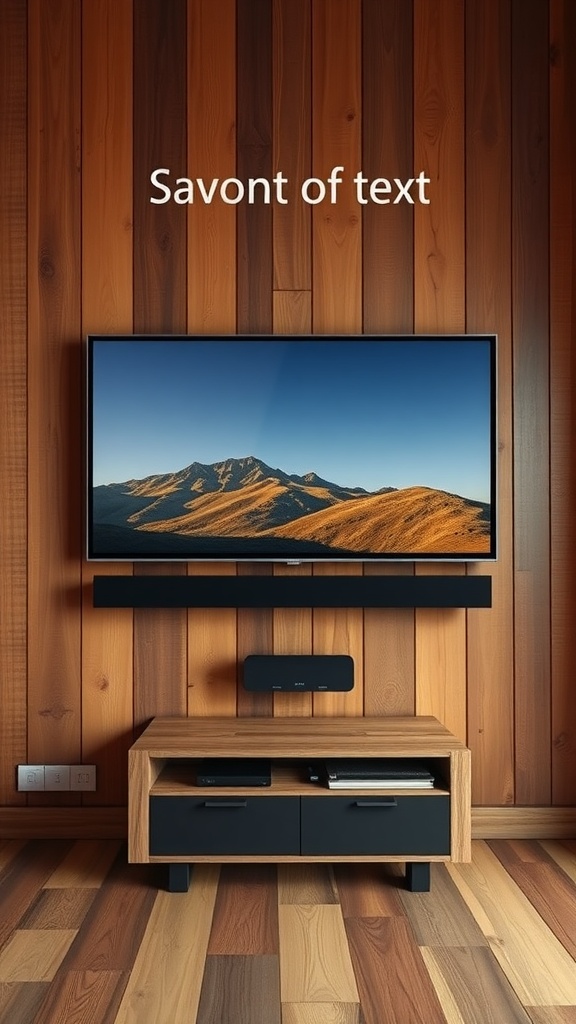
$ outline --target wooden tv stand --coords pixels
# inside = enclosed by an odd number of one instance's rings
[[[407,887],[421,892],[430,889],[430,861],[470,861],[471,850],[470,750],[432,716],[373,718],[155,718],[129,751],[129,815],[128,856],[131,863],[168,863],[168,889],[182,892],[188,888],[191,862],[406,862]],[[373,789],[335,790],[309,781],[304,768],[309,761],[333,758],[383,758],[388,757],[420,758],[432,766],[436,781],[433,789]],[[199,758],[271,758],[272,776],[271,786],[235,787],[196,786],[196,768]]]

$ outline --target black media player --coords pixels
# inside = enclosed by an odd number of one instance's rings
[[[269,759],[249,758],[213,758],[200,761],[197,771],[197,785],[225,787],[230,786],[271,786],[271,763]]]
[[[314,691],[321,692],[330,691],[343,692],[352,690],[354,685],[354,662],[350,655],[248,655],[243,662],[244,688],[249,691],[289,691],[293,692]]]

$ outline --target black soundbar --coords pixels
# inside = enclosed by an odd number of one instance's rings
[[[93,607],[174,608],[190,607],[221,608],[264,608],[427,607],[443,608],[458,607],[487,608],[491,606],[491,577],[485,575],[423,576],[238,576],[138,576],[96,575],[93,582]]]

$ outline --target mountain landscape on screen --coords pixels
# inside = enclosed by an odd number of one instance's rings
[[[408,552],[482,553],[490,549],[489,505],[444,491],[417,485],[401,489],[385,486],[373,492],[324,480],[313,472],[300,476],[272,468],[253,456],[206,465],[194,462],[178,472],[95,486],[92,493],[95,552],[104,558],[121,552],[135,557],[211,556],[249,557],[334,556],[384,552],[404,555]]]

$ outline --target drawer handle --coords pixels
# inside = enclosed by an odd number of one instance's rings
[[[358,800],[355,802],[355,806],[364,808],[365,807],[384,807],[389,808],[398,806],[396,798],[390,798],[385,800]]]
[[[247,808],[247,800],[206,800],[203,805],[208,808]]]

